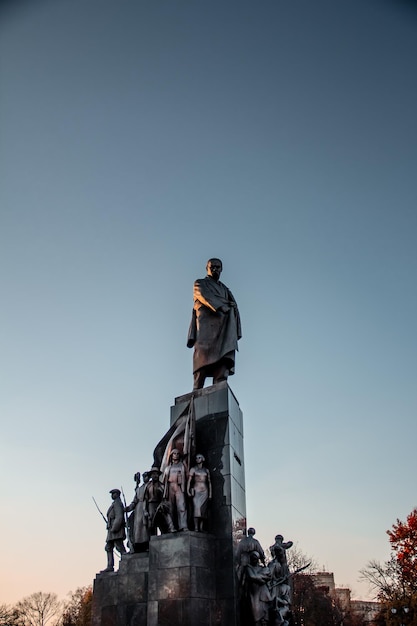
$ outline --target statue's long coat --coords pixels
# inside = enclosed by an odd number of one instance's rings
[[[133,526],[133,538],[132,536],[133,543],[138,544],[149,542],[149,533],[146,520],[144,516],[145,507],[144,498],[147,485],[144,483],[136,488],[134,498],[126,510],[127,512],[134,511]]]
[[[241,328],[239,312],[237,308],[231,307],[227,313],[223,313],[219,310],[222,305],[230,306],[230,302],[236,302],[230,290],[222,283],[208,276],[205,278],[196,280],[194,284],[194,302],[193,313],[188,336],[187,347],[194,347],[193,366],[193,373],[204,367],[209,367],[223,360],[228,362],[230,375],[234,374],[235,352],[238,348],[238,341],[241,337]]]
[[[108,527],[107,541],[113,540],[120,539],[124,540],[126,536],[125,533],[125,528],[124,509],[120,497],[117,497],[109,508],[107,512]]]
[[[253,620],[256,624],[261,623],[262,620],[267,620],[268,614],[268,609],[272,599],[271,595],[266,582],[270,576],[268,568],[257,565],[249,565],[246,566],[246,579],[248,599],[250,603]]]

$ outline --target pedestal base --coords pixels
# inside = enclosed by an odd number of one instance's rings
[[[183,626],[210,626],[215,623],[216,608],[215,541],[214,536],[188,531],[180,533],[151,538],[149,566],[150,567],[148,595],[148,617],[147,626],[169,626],[176,624]]]
[[[118,572],[97,574],[94,584],[93,595],[92,626],[142,626],[147,625],[148,588],[149,556],[146,552],[142,554],[127,554],[122,556]]]

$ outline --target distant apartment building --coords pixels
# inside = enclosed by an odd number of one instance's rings
[[[367,623],[371,624],[375,624],[375,619],[381,608],[381,604],[378,602],[367,601],[361,600],[351,600],[351,610],[354,615],[361,616]]]
[[[358,600],[351,600],[351,591],[347,588],[338,588],[335,584],[333,572],[318,572],[311,575],[314,585],[332,598],[337,601],[339,607],[344,615],[351,614],[360,617],[366,622],[372,625],[382,605],[378,602]]]

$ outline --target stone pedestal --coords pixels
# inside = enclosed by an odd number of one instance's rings
[[[148,553],[123,555],[121,559],[118,572],[98,574],[94,582],[93,597],[92,626],[145,626],[147,621],[148,587],[149,557]]]
[[[246,506],[243,438],[243,417],[236,398],[226,381],[176,398],[175,404],[171,409],[171,425],[183,413],[192,396],[194,397],[194,409],[196,421],[196,450],[204,455],[211,474],[213,497],[208,523],[208,531],[215,536],[215,573],[217,616],[213,624],[232,626],[239,624],[238,609],[238,593],[234,559],[235,547],[246,531]]]
[[[93,608],[93,626],[239,626],[238,591],[234,556],[236,543],[241,539],[246,529],[246,514],[242,415],[237,401],[226,382],[177,397],[171,411],[171,425],[185,412],[193,395],[196,423],[196,451],[204,454],[211,476],[213,493],[206,533],[187,531],[150,538],[149,554],[123,555],[118,573],[98,574],[94,583]]]
[[[215,540],[213,536],[189,531],[175,534],[152,538],[149,551],[150,563],[148,601],[147,626],[169,626],[176,624],[183,626],[210,626],[215,623],[216,614],[215,561]]]

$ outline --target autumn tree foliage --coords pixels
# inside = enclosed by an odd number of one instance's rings
[[[394,557],[401,573],[402,583],[406,592],[410,593],[417,592],[417,507],[407,516],[406,522],[402,522],[398,518],[392,529],[387,531]]]
[[[59,626],[91,626],[92,616],[92,586],[78,588],[75,592],[70,594],[70,599],[65,605]]]
[[[391,555],[389,560],[383,563],[373,560],[361,571],[362,578],[368,581],[376,596],[381,602],[393,603],[404,598],[410,599],[417,594],[417,507],[407,517],[405,522],[397,519],[391,530],[387,531],[391,547]]]
[[[387,530],[391,547],[391,555],[389,560],[383,563],[374,560],[369,562],[365,568],[361,570],[362,579],[367,580],[383,607],[376,621],[379,626],[397,626],[403,624],[417,626],[417,507],[408,515],[405,522],[397,519],[390,530]]]

